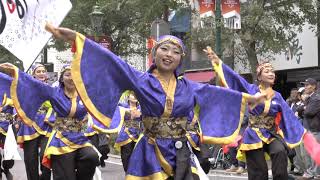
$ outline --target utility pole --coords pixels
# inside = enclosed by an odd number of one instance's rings
[[[221,0],[216,0],[216,6],[215,17],[216,29],[215,36],[216,34],[215,40],[216,38],[215,43],[215,51],[219,58],[221,58],[222,54],[221,49]]]
[[[43,50],[43,64],[47,64],[48,62],[47,58],[48,60],[47,46],[45,46]]]

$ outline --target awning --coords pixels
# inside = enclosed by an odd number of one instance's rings
[[[287,72],[287,82],[302,82],[306,80],[306,79],[310,77],[316,79],[316,80],[320,80],[320,69],[318,68],[311,68],[313,69],[309,69],[295,70]]]
[[[186,71],[184,75],[187,79],[198,82],[209,82],[210,80],[211,79],[215,77],[215,73],[211,70],[212,71],[199,71],[187,72]]]

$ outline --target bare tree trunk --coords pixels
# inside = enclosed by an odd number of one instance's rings
[[[250,71],[252,75],[252,82],[254,83],[257,79],[256,73],[256,69],[258,65],[258,61],[257,57],[255,43],[257,42],[253,41],[251,43],[250,41],[249,48],[247,50],[248,58],[251,69]]]
[[[164,6],[163,19],[164,21],[168,22],[169,12],[170,14],[169,10],[169,6],[167,5]]]

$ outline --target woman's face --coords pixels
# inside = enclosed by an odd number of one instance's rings
[[[64,84],[64,85],[67,89],[71,89],[75,88],[75,86],[71,76],[71,72],[70,70],[66,70],[63,75],[63,80],[62,80]]]
[[[136,97],[132,94],[130,94],[128,98],[128,101],[133,103],[137,103],[137,101]]]
[[[46,67],[41,66],[37,68],[36,68],[33,75],[36,79],[42,81],[42,82],[46,81],[47,77],[46,72],[47,72],[45,68]]]
[[[258,80],[261,82],[266,83],[272,85],[274,84],[275,78],[275,74],[273,68],[267,67],[268,68],[264,68],[261,72],[262,73],[258,76]]]
[[[156,51],[155,56],[155,63],[159,71],[170,72],[174,72],[175,69],[179,66],[181,59],[182,55],[182,51],[180,47],[176,45],[169,42],[168,43],[164,43],[159,46]]]

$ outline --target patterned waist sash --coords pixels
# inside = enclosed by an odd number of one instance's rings
[[[271,130],[275,127],[275,117],[269,116],[258,116],[250,115],[249,118],[249,126],[253,128],[262,128],[266,129]]]
[[[76,118],[62,117],[57,117],[54,124],[54,129],[59,131],[62,132],[77,132],[82,133],[86,132],[87,128],[86,123],[87,125],[87,121],[82,121]]]
[[[9,113],[0,113],[0,120],[1,122],[5,121],[9,121],[9,122],[14,120],[13,115]]]
[[[175,139],[185,137],[186,133],[186,131],[194,130],[195,126],[190,126],[187,121],[187,117],[174,118],[154,117],[143,117],[142,122],[143,122],[144,130],[144,134],[149,137],[156,138],[171,138]]]
[[[126,120],[128,121],[124,121],[124,126],[127,128],[131,128],[140,129],[140,121],[130,120]]]

